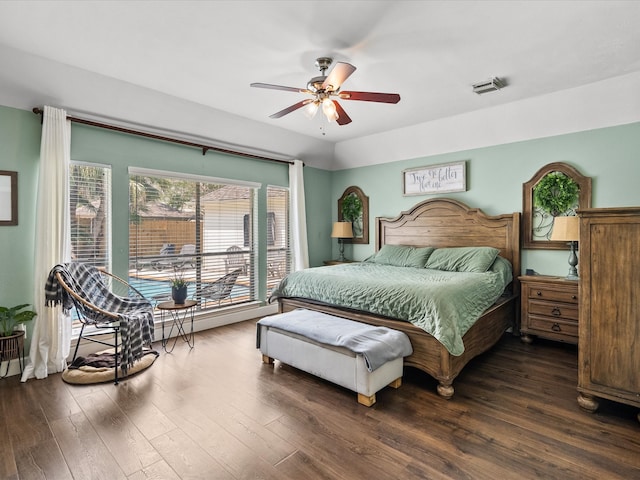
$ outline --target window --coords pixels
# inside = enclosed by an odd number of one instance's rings
[[[144,170],[131,168],[130,173],[129,282],[155,303],[171,299],[170,280],[176,275],[183,276],[189,283],[188,296],[200,301],[201,309],[212,309],[256,300],[255,276],[256,242],[253,225],[255,216],[257,184]]]
[[[275,213],[270,211],[267,214],[267,246],[275,246]],[[243,228],[244,232],[244,246],[248,246],[250,243],[250,233],[251,231],[250,216],[245,214],[244,219],[244,224]]]
[[[109,268],[111,264],[111,204],[110,200],[111,184],[111,169],[106,166],[76,162],[72,162],[70,166],[70,176],[69,180],[70,188],[69,203],[71,244],[72,248],[71,257],[73,261],[86,263],[99,267]]]
[[[267,190],[267,270],[268,277],[267,280],[267,289],[269,293],[290,270],[291,261],[290,254],[289,229],[289,189],[281,187],[269,186]]]

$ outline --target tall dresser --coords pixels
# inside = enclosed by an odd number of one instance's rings
[[[640,407],[640,207],[620,208],[580,209],[580,221],[579,262],[580,274],[579,290],[580,302],[579,312],[578,404],[591,412],[598,408],[598,397]]]

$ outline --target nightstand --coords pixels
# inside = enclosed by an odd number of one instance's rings
[[[333,265],[337,265],[350,263],[354,263],[354,261],[352,260],[346,260],[342,261],[338,260],[326,260],[322,262],[327,266]]]
[[[536,275],[534,276],[518,276],[521,286],[521,325],[522,341],[530,344],[533,340],[532,335],[552,340],[574,344],[578,344],[578,314],[579,310],[578,293],[578,280],[568,280],[563,277]]]

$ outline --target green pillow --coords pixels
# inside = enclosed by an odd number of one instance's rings
[[[374,256],[370,257],[367,261],[380,264],[396,266],[409,267],[424,268],[426,262],[430,254],[434,251],[434,247],[415,247],[403,245],[384,245]]]
[[[498,255],[499,250],[492,247],[457,247],[455,248],[438,248],[431,254],[426,263],[425,268],[452,271],[483,273],[489,269]]]
[[[420,268],[424,268],[425,265],[429,257],[435,249],[434,247],[413,247],[407,259],[407,265],[405,266]]]

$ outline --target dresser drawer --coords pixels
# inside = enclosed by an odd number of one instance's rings
[[[553,317],[549,320],[557,319],[578,321],[579,315],[578,317],[579,308],[577,304],[553,302],[549,302],[529,299],[528,304],[528,315],[535,315]]]
[[[528,286],[528,297],[531,299],[537,299],[558,302],[578,304],[578,295],[576,289],[565,290],[557,286],[555,288],[548,285],[540,285],[532,284]]]
[[[540,334],[546,333],[552,335],[565,335],[578,338],[578,323],[561,319],[555,319],[547,317],[542,317],[534,315],[530,315],[528,319],[528,325],[530,329],[534,330]]]

